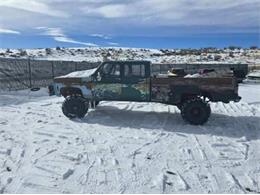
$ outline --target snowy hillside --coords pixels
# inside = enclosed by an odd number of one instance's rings
[[[49,97],[46,90],[35,92],[23,91],[4,93],[0,93],[0,193],[177,193],[239,193],[260,192],[260,89],[260,85],[251,85],[241,84],[240,89],[240,94],[243,98],[241,102],[228,104],[218,103],[211,104],[213,114],[207,124],[203,126],[192,126],[187,124],[181,119],[178,109],[173,106],[151,103],[115,102],[102,102],[95,110],[91,110],[83,120],[70,120],[63,116],[61,109],[63,98],[57,97]]]
[[[27,50],[19,49],[0,49],[0,57],[7,58],[26,58],[51,60],[80,61],[84,61],[93,62],[102,61],[106,58],[112,60],[148,60],[154,63],[223,63],[239,63],[260,64],[260,49],[216,49],[212,48],[196,49],[152,49],[130,48],[102,48],[98,47],[78,48],[62,48],[56,47],[58,48],[32,49],[25,49]]]

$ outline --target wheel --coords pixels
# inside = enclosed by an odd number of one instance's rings
[[[64,115],[69,118],[83,118],[86,114],[88,110],[88,101],[86,101],[83,97],[77,96],[67,96],[65,100],[62,105],[62,110]]]
[[[209,117],[211,113],[210,105],[205,101],[199,98],[193,98],[195,99],[188,100],[183,104],[181,112],[182,118],[186,121],[193,125],[201,125],[207,122]]]
[[[96,108],[99,103],[99,101],[91,101],[90,105],[91,103],[90,107],[91,105],[91,109],[92,107],[94,110],[95,106]]]
[[[37,91],[41,90],[40,89],[39,87],[36,87],[29,89],[34,92]]]

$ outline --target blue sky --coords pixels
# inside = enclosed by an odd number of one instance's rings
[[[259,0],[219,0],[215,1],[211,0],[0,0],[0,48],[31,48],[54,47],[58,46],[65,47],[109,46],[128,47],[161,48],[189,48],[212,47],[226,47],[230,45],[234,45],[243,47],[260,46],[259,32],[260,18],[259,12],[260,8],[260,4]]]

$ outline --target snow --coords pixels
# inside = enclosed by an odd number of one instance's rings
[[[76,71],[63,76],[57,77],[58,78],[84,78],[89,77],[98,69],[96,68],[87,70],[80,71]]]
[[[242,94],[243,101],[245,101],[250,104],[257,104],[257,102],[260,106],[260,89],[259,84],[240,84],[239,89],[239,94]]]
[[[62,97],[49,97],[46,88],[36,92],[26,90],[14,92],[0,92],[0,193],[178,193],[231,193],[260,192],[260,108],[259,104],[260,96],[260,85],[241,84],[239,92],[243,99],[238,103],[225,104],[221,103],[211,103],[212,116],[204,126],[192,126],[183,121],[177,108],[173,106],[154,103],[115,102],[102,102],[95,110],[91,110],[83,120],[68,120],[61,112]]]
[[[196,50],[197,54],[189,49],[184,50],[178,49],[156,49],[134,48],[108,47],[85,47],[81,48],[63,48],[57,49],[53,48],[27,49],[22,50],[16,49],[0,49],[0,57],[7,58],[20,58],[29,59],[27,58],[42,60],[80,61],[97,62],[103,61],[105,56],[108,54],[107,58],[111,60],[148,60],[154,63],[222,63],[235,63],[260,64],[260,49],[252,50],[253,49],[235,50],[234,51],[227,49],[216,49],[212,50],[208,49],[200,49]]]
[[[260,71],[259,70],[255,70],[257,71],[254,71],[249,74],[248,73],[248,77],[259,77],[260,80]]]

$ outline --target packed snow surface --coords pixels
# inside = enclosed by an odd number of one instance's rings
[[[235,193],[260,192],[260,85],[241,84],[240,89],[240,94],[243,98],[241,102],[228,104],[218,103],[211,103],[212,115],[208,122],[203,126],[192,126],[183,121],[177,108],[173,106],[154,103],[115,102],[101,102],[95,110],[91,110],[83,120],[69,120],[61,112],[62,97],[48,97],[46,89],[36,92],[24,91],[0,93],[0,193],[177,193]]]

